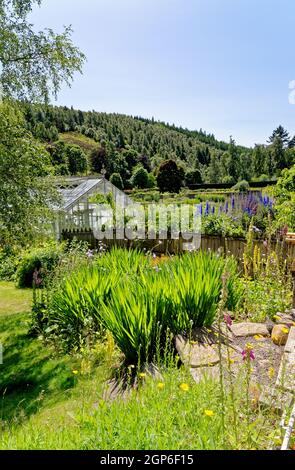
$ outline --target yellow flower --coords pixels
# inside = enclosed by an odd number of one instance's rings
[[[273,318],[278,321],[282,320],[281,319],[281,317],[277,315],[273,315],[275,316]]]
[[[276,370],[272,367],[270,367],[268,373],[268,375],[270,379],[274,377],[275,371]]]
[[[289,328],[285,327],[283,327],[282,330],[282,332],[286,334],[289,333]]]
[[[190,388],[188,384],[187,383],[183,383],[179,386],[180,390],[181,390],[185,392],[187,392],[189,389]]]
[[[293,321],[292,326],[295,327],[295,322],[294,323]]]
[[[214,414],[213,410],[209,410],[208,409],[204,410],[204,412],[205,416],[212,417]]]
[[[157,388],[160,390],[163,390],[165,386],[165,384],[161,382],[157,384]]]
[[[78,375],[78,370],[74,370],[71,372],[75,375]]]
[[[264,341],[265,339],[262,335],[258,334],[259,335],[255,335],[254,338],[256,341]]]
[[[146,373],[139,373],[139,378],[143,379],[144,378],[146,377]]]

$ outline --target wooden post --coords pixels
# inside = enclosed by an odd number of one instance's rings
[[[295,309],[295,257],[292,264],[291,270],[293,285],[293,297],[292,308]]]
[[[295,244],[295,233],[289,232],[286,235],[285,241],[288,246],[288,252],[291,251],[290,248],[293,248]],[[295,257],[291,266],[291,270],[293,285],[293,299],[292,306],[295,310]]]

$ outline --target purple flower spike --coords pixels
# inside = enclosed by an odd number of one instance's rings
[[[88,250],[86,254],[86,255],[88,258],[92,258],[94,255],[92,250]]]
[[[229,314],[224,314],[224,320],[227,325],[228,326],[230,327],[231,326],[233,322]]]
[[[252,359],[253,361],[255,360],[255,356],[254,352],[253,347],[250,343],[247,343],[244,350],[243,350],[241,354],[242,354],[243,360],[245,360],[247,359],[251,361]]]

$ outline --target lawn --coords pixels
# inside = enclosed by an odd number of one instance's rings
[[[70,358],[58,358],[51,348],[44,346],[39,338],[31,338],[28,334],[30,323],[30,309],[32,293],[29,289],[16,289],[12,283],[6,283],[0,282],[1,311],[0,322],[0,342],[3,347],[3,363],[0,367],[0,393],[2,400],[0,411],[0,417],[4,420],[18,419],[22,415],[29,416],[38,409],[38,398],[42,390],[48,391],[47,397],[48,399],[59,390],[71,387],[74,383]]]
[[[20,312],[26,312],[30,310],[32,301],[32,291],[29,289],[21,290],[23,289],[16,289],[12,282],[0,282],[0,315],[9,315],[14,314]]]

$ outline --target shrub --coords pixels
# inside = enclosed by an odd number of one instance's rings
[[[156,178],[153,173],[149,173],[148,178],[148,188],[151,189],[155,188],[157,184]]]
[[[222,178],[222,183],[225,184],[234,184],[235,182],[235,181],[234,177],[230,176],[231,175],[226,175],[226,176]]]
[[[122,178],[120,174],[118,173],[113,173],[110,178],[110,182],[119,189],[122,190],[124,189],[124,186]]]
[[[34,283],[34,278],[36,274],[38,277],[37,284],[41,287],[44,283],[45,279],[56,267],[61,258],[62,250],[63,249],[62,245],[57,246],[55,245],[49,245],[48,247],[35,249],[24,256],[20,262],[16,274],[17,287],[21,288],[32,287]]]
[[[232,189],[235,191],[240,192],[248,192],[250,188],[249,182],[245,180],[241,180],[243,181],[239,181]]]
[[[136,167],[135,168],[131,179],[131,183],[134,188],[144,189],[149,187],[149,176],[147,170],[145,169],[140,165]]]
[[[186,186],[194,185],[198,184],[202,184],[202,178],[201,173],[199,169],[195,169],[193,170],[189,170],[185,175],[185,182]]]
[[[258,181],[262,182],[269,181],[269,179],[270,179],[268,175],[264,174],[263,174],[259,176]]]

